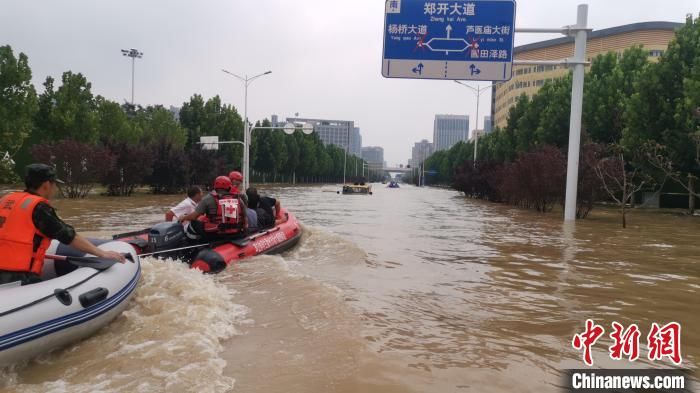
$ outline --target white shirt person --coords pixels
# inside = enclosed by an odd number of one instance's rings
[[[187,194],[189,196],[174,207],[168,210],[165,214],[165,221],[177,221],[181,217],[188,215],[195,211],[195,208],[203,196],[202,190],[198,186],[193,186],[189,188]],[[189,222],[184,222],[185,227],[189,226]]]

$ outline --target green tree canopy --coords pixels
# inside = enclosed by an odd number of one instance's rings
[[[28,63],[28,58],[24,53],[20,53],[18,58],[14,55],[11,46],[0,46],[0,153],[9,152],[12,156],[18,151],[30,134],[32,127],[32,119],[37,109],[37,99],[35,90],[31,82],[32,73]]]
[[[80,141],[84,143],[95,143],[98,139],[98,125],[99,125],[96,102],[91,91],[91,83],[80,73],[74,74],[71,70],[62,74],[62,85],[54,91],[53,78],[48,76],[44,84],[45,90],[39,97],[39,111],[37,115],[35,132],[38,140],[45,141],[57,141],[69,139]]]
[[[155,105],[139,110],[135,119],[136,124],[142,131],[142,137],[144,142],[149,143],[168,143],[178,147],[185,146],[187,137],[186,132],[179,124],[170,111],[159,105]]]
[[[180,111],[180,123],[186,130],[186,148],[197,147],[200,136],[218,136],[220,141],[243,141],[244,122],[234,106],[223,104],[218,95],[209,99],[205,102],[201,95],[195,94],[188,102],[184,103]],[[238,144],[226,144],[219,147],[220,152],[231,167],[241,167],[243,148]]]
[[[142,132],[141,128],[134,123],[130,121],[121,105],[115,102],[106,99],[97,95],[96,100],[98,123],[98,131],[100,138],[103,142],[110,141],[133,143],[139,142]]]
[[[626,124],[623,133],[622,144],[627,151],[635,151],[651,140],[666,147],[671,160],[679,171],[698,174],[697,149],[694,109],[700,106],[700,96],[698,92],[700,85],[700,20],[688,17],[684,26],[677,33],[658,63],[646,66],[636,84],[634,93],[627,104],[624,117]]]
[[[624,114],[629,98],[633,95],[637,81],[648,63],[648,53],[638,46],[625,50],[619,60],[617,54],[612,52],[598,56],[593,60],[590,71],[586,76],[584,99],[583,118],[584,128],[593,141],[603,143],[618,143],[625,127]]]

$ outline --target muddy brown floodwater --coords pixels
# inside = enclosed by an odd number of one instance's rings
[[[612,361],[607,354],[611,321],[640,325],[642,358],[646,356],[646,335],[652,322],[678,321],[682,326],[683,367],[696,369],[700,355],[700,306],[700,218],[649,211],[632,211],[626,231],[621,228],[615,210],[598,209],[573,228],[563,226],[559,214],[540,214],[464,198],[454,191],[406,186],[391,190],[375,183],[373,196],[342,196],[321,187],[269,187],[264,190],[277,197],[301,220],[306,230],[300,245],[283,255],[254,257],[215,277],[198,274],[177,261],[143,260],[143,279],[128,310],[93,338],[0,372],[0,389],[6,391],[49,392],[142,392],[164,391],[221,392],[557,392],[562,369],[582,367],[581,354],[570,346],[573,335],[581,332],[588,317],[606,327],[606,336],[593,347],[596,366],[618,368],[650,366],[649,361]],[[159,221],[165,208],[180,198],[139,195],[128,199],[97,197],[82,201],[56,201],[60,214],[79,229],[97,237],[138,229]]]

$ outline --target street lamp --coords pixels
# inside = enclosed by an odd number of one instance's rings
[[[282,130],[288,135],[293,134],[297,129],[301,130],[304,134],[311,134],[313,131],[313,124],[305,123],[300,126],[292,123],[287,123],[282,127],[252,127],[249,132],[252,136],[252,131],[260,129],[271,130]],[[200,142],[197,143],[201,145],[203,150],[210,150],[218,148],[218,145],[223,144],[240,144],[246,147],[246,143],[242,141],[219,141],[217,136],[200,136]],[[249,184],[247,173],[249,173],[249,168],[244,161],[243,166],[244,176],[243,189],[247,189]]]
[[[244,180],[243,184],[245,189],[249,183],[248,179],[249,177],[249,157],[250,135],[249,124],[247,116],[248,87],[255,79],[272,73],[272,71],[267,71],[261,74],[249,78],[248,76],[242,77],[226,70],[222,69],[223,72],[244,82],[245,89],[244,112],[244,145],[243,160]]]
[[[254,126],[250,131],[252,136],[252,131],[257,130],[281,130],[288,135],[293,134],[297,130],[301,130],[304,134],[308,135],[313,132],[313,125],[309,123],[305,123],[301,125],[299,125],[289,122],[288,122],[282,127],[262,127]]]
[[[468,88],[473,91],[476,95],[477,99],[476,122],[474,136],[474,165],[476,165],[477,158],[478,138],[479,109],[480,98],[481,92],[491,88],[495,85],[502,83],[500,82],[495,84],[491,84],[482,88],[476,88],[468,85],[462,82],[455,80],[454,82],[460,85]]]
[[[135,63],[135,59],[138,58],[142,58],[144,52],[140,52],[136,49],[131,48],[133,49],[127,50],[122,49],[121,51],[123,55],[124,56],[131,57],[132,59],[132,87],[131,104],[133,107],[134,103],[134,81]]]

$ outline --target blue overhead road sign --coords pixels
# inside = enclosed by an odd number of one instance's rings
[[[417,0],[385,0],[385,21],[382,75],[390,78],[474,80],[503,81],[511,79],[514,42],[515,0],[441,1]]]

